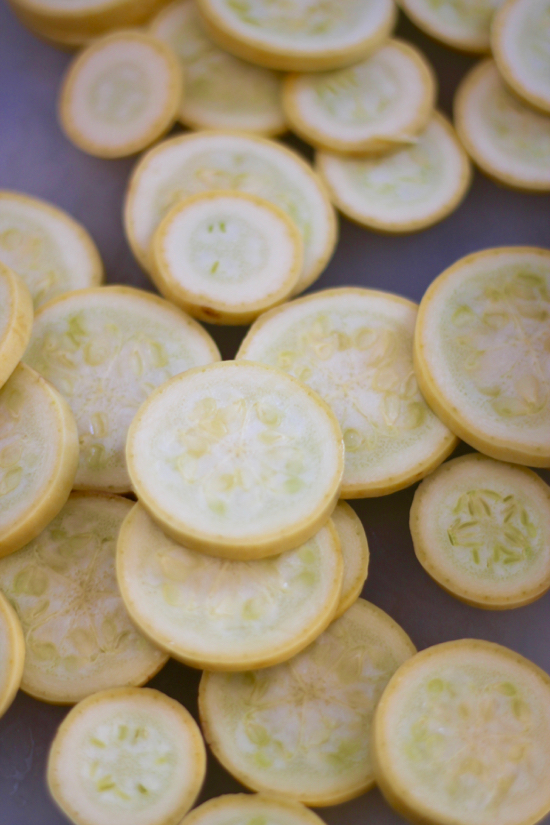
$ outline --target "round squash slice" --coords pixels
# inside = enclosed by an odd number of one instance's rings
[[[185,94],[177,116],[183,124],[194,129],[235,129],[265,135],[274,135],[287,131],[281,104],[281,77],[276,73],[241,60],[219,48],[208,37],[201,23],[194,0],[175,0],[151,22],[150,33],[167,43],[179,57],[185,72]]]
[[[547,0],[509,0],[495,17],[491,37],[493,53],[499,70],[510,87],[529,104],[550,115],[550,9]]]
[[[155,234],[153,244],[154,269],[152,274],[160,292],[167,298],[197,318],[217,324],[249,324],[264,311],[286,299],[294,288],[302,271],[303,257],[303,244],[300,232],[285,212],[267,201],[241,192],[217,191],[194,196],[176,205],[161,223]]]
[[[341,497],[358,498],[384,495],[408,486],[426,475],[443,461],[456,446],[456,438],[431,412],[419,391],[412,365],[412,343],[417,311],[416,305],[406,299],[386,293],[360,288],[340,288],[320,292],[292,302],[263,315],[253,326],[240,347],[237,358],[266,363],[284,370],[310,386],[331,406],[340,423],[346,449],[345,470]]]
[[[409,18],[421,29],[435,39],[451,47],[465,52],[482,53],[490,51],[490,31],[495,12],[505,0],[434,0],[398,0],[398,4],[403,8]]]
[[[496,459],[540,467],[550,466],[550,250],[522,247],[490,249],[465,257],[446,270],[430,285],[421,302],[415,333],[414,349],[415,371],[421,390],[431,407],[453,432],[473,447]]]
[[[17,615],[4,595],[0,591],[0,719],[11,705],[20,686],[25,660],[25,642],[22,629]]]
[[[65,212],[41,200],[11,191],[0,191],[0,260],[23,278],[30,290],[35,308],[64,292],[99,285],[103,279],[103,266],[97,248],[86,230]]]
[[[331,517],[337,532],[342,552],[344,569],[340,601],[336,612],[335,619],[343,615],[360,596],[368,574],[370,556],[368,543],[363,524],[350,505],[344,501],[340,501],[334,510]]]
[[[334,0],[267,0],[197,0],[207,30],[219,45],[238,56],[256,64],[286,71],[314,71],[331,69],[356,63],[372,51],[388,37],[396,21],[396,9],[392,0]]]
[[[227,132],[214,132],[185,135],[163,142],[144,156],[137,165],[130,182],[125,208],[125,228],[130,245],[140,264],[148,271],[152,270],[151,242],[155,230],[164,216],[178,202],[193,195],[214,190],[240,190],[267,200],[284,210],[298,226],[304,242],[304,266],[294,291],[302,291],[319,276],[333,253],[337,238],[336,218],[322,182],[307,163],[294,152],[275,142],[249,135]]]
[[[326,523],[338,499],[343,471],[343,441],[338,423],[327,405],[307,387],[281,371],[261,364],[229,361],[187,371],[157,389],[139,411],[129,429],[126,454],[132,484],[140,501],[167,534],[190,548],[225,558],[248,560],[276,555],[305,543]]]
[[[389,803],[408,820],[433,825],[534,825],[550,811],[550,785],[546,782],[550,768],[550,677],[529,661],[511,650],[485,641],[467,639],[437,645],[419,653],[399,668],[389,683],[375,713],[372,739],[376,782]]]
[[[232,794],[211,799],[192,811],[183,821],[180,825],[324,825],[321,819],[315,814],[299,803],[277,797],[272,797],[265,794]]]
[[[433,71],[421,53],[411,45],[399,40],[390,40],[365,59],[353,66],[329,72],[288,75],[284,85],[283,104],[288,121],[293,130],[311,144],[334,152],[355,154],[384,152],[415,142],[417,134],[426,127],[431,117],[435,99],[436,83]]]
[[[40,700],[60,704],[72,704],[99,690],[111,687],[146,683],[166,662],[168,657],[145,639],[133,625],[121,599],[115,575],[115,554],[117,538],[122,522],[132,507],[132,502],[120,497],[101,494],[73,493],[61,511],[42,533],[21,550],[0,561],[0,587],[17,611],[24,631],[27,651],[21,689]]]
[[[118,543],[117,570],[119,585],[127,608],[134,621],[153,642],[184,663],[201,669],[239,671],[269,666],[290,658],[309,644],[323,631],[334,617],[341,593],[343,564],[337,532],[330,521],[312,538],[300,547],[269,559],[238,561],[219,559],[190,549],[178,544],[164,534],[138,503],[124,523]]]
[[[86,698],[71,710],[59,728],[50,750],[47,772],[48,786],[54,800],[75,825],[162,825],[177,825],[193,804],[201,788],[205,776],[206,758],[204,743],[197,724],[183,706],[159,691],[146,688],[127,687],[103,691]]]
[[[197,323],[171,304],[153,295],[129,287],[110,286],[69,293],[49,302],[37,314],[30,343],[24,359],[51,382],[68,400],[77,421],[80,440],[80,458],[75,488],[113,492],[128,492],[131,488],[124,457],[127,429],[138,408],[154,388],[174,375],[192,367],[219,360],[219,353],[212,339]]]
[[[76,424],[68,404],[52,386],[32,369],[24,364],[19,364],[7,382],[0,390],[0,558],[18,550],[38,535],[63,507],[71,491],[77,466],[79,450]]]
[[[29,341],[33,324],[33,314],[32,299],[24,280],[7,266],[0,261],[0,388],[6,382],[15,369],[21,358]]]
[[[377,231],[397,234],[422,230],[442,220],[455,210],[464,198],[471,184],[471,165],[452,127],[444,117],[436,112],[427,126],[410,145],[392,153],[374,157],[348,157],[323,151],[317,152],[317,167],[328,188],[332,201],[343,214],[359,224]]]
[[[410,524],[416,556],[435,581],[453,595],[474,606],[493,609],[513,608],[531,603],[550,589],[550,489],[537,474],[525,468],[499,462],[478,454],[470,454],[445,463],[421,483],[415,495],[411,511]]]
[[[176,57],[165,44],[145,33],[136,30],[112,33],[94,42],[77,56],[70,66],[62,86],[59,106],[61,124],[68,138],[82,150],[96,156],[108,158],[123,157],[140,151],[155,141],[171,127],[179,109],[183,92],[182,70]]]
[[[550,117],[534,110],[509,91],[492,60],[487,60],[475,67],[466,76],[457,90],[454,107],[456,128],[461,140],[469,155],[484,173],[490,177],[513,188],[528,191],[550,191]]]
[[[388,681],[398,667],[416,651],[407,635],[388,615],[361,598],[310,646],[288,662],[264,670],[230,674],[204,673],[199,694],[199,710],[205,738],[224,767],[241,782],[251,788],[297,800],[311,806],[333,805],[361,795],[374,784],[369,741],[374,709]]]

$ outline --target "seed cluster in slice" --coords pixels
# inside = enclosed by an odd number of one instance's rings
[[[78,462],[78,438],[76,425],[68,404],[54,388],[32,369],[24,364],[19,364],[7,382],[0,390],[0,557],[16,551],[38,535],[63,507],[71,491]]]
[[[525,468],[499,462],[478,454],[469,454],[444,464],[422,482],[415,494],[411,511],[410,526],[417,558],[432,578],[453,595],[475,606],[494,609],[506,609],[528,604],[540,597],[550,588],[550,489],[537,474]]]
[[[346,449],[345,470],[341,496],[347,498],[383,495],[408,486],[428,473],[449,455],[456,445],[456,440],[450,432],[431,412],[420,393],[413,369],[412,344],[417,308],[412,302],[391,294],[359,288],[344,288],[322,291],[266,313],[253,325],[236,358],[262,362],[286,371],[311,387],[331,406],[339,421]]]
[[[350,505],[344,501],[340,501],[334,510],[331,517],[339,538],[343,560],[344,571],[340,598],[335,617],[337,618],[344,614],[360,595],[368,574],[370,556],[368,543],[363,524]]]
[[[0,261],[22,277],[30,290],[35,308],[64,292],[99,285],[103,278],[103,266],[97,248],[86,230],[65,212],[41,200],[11,191],[0,191]]]
[[[399,4],[415,24],[429,35],[449,46],[466,52],[481,53],[490,51],[490,29],[495,12],[505,0],[434,0],[398,0]]]
[[[327,405],[307,387],[281,371],[260,364],[228,361],[187,371],[157,389],[139,411],[129,429],[126,454],[132,484],[140,501],[167,534],[193,549],[221,557],[246,560],[275,555],[294,548],[310,539],[326,522],[338,499],[343,471],[343,441],[338,423]]]
[[[401,664],[416,652],[407,635],[388,615],[361,598],[305,650],[288,662],[267,669],[240,674],[205,673],[202,677],[199,696],[200,716],[206,739],[218,759],[242,783],[256,790],[276,793],[315,806],[336,804],[364,793],[374,782],[369,744],[371,723],[375,707],[389,679]]]
[[[153,247],[154,266],[153,277],[161,294],[199,319],[218,324],[249,324],[264,311],[282,302],[296,286],[303,264],[303,243],[301,234],[294,223],[283,210],[268,201],[241,192],[215,191],[194,196],[176,205],[162,221],[154,236]]]
[[[15,612],[4,595],[0,591],[0,719],[10,706],[19,688],[23,672],[25,657],[25,641],[20,623]]]
[[[283,101],[286,115],[293,130],[313,145],[337,152],[355,154],[385,152],[413,142],[417,134],[427,126],[433,110],[435,94],[435,79],[431,68],[423,56],[413,47],[403,41],[389,40],[365,60],[352,66],[330,72],[290,75],[285,79]]]
[[[30,343],[24,359],[53,384],[69,402],[78,424],[80,443],[80,459],[75,484],[78,489],[126,492],[131,489],[124,456],[127,429],[137,410],[153,389],[174,375],[192,367],[218,360],[219,354],[213,341],[204,329],[180,310],[156,296],[128,287],[109,286],[66,294],[45,305],[37,314]]]
[[[348,217],[360,224],[382,232],[399,233],[417,231],[437,223],[457,208],[467,193],[471,182],[471,170],[469,160],[450,124],[442,115],[435,113],[428,125],[411,146],[377,157],[348,157],[324,151],[317,152],[317,167],[328,188],[333,203]]]
[[[151,243],[154,232],[162,219],[175,204],[189,196],[214,190],[239,190],[268,200],[283,209],[296,224],[304,239],[304,265],[295,292],[302,291],[318,277],[332,255],[336,242],[336,219],[322,183],[307,164],[295,153],[276,143],[261,138],[224,132],[185,135],[163,142],[144,156],[133,173],[125,205],[125,226],[130,245],[138,260],[149,272],[152,268]]]
[[[393,0],[364,0],[360,4],[353,0],[327,0],[321,3],[315,0],[197,0],[207,30],[218,44],[242,58],[267,67],[288,71],[311,71],[328,70],[358,62],[387,38],[395,24],[396,12]]]
[[[204,744],[198,726],[186,709],[177,702],[154,689],[129,687],[102,691],[84,700],[71,710],[59,728],[49,754],[47,776],[49,789],[54,799],[68,817],[77,825],[140,825],[177,825],[193,804],[200,790],[205,774],[206,760]]]
[[[204,30],[194,0],[175,0],[151,22],[150,33],[167,43],[181,59],[185,73],[185,92],[177,117],[186,126],[197,129],[207,128],[234,129],[266,135],[274,135],[286,131],[286,126],[281,104],[281,78],[274,72],[243,61],[219,48],[213,43]]]
[[[539,822],[550,810],[550,785],[546,782],[550,768],[550,677],[522,656],[498,645],[478,640],[462,640],[438,645],[416,655],[400,668],[390,682],[376,710],[373,728],[373,746],[376,782],[388,801],[407,819],[432,825],[522,825]]]
[[[530,191],[550,191],[550,117],[534,110],[509,91],[492,60],[488,60],[475,67],[466,76],[457,90],[454,107],[456,129],[467,151],[477,165],[489,176],[514,188]]]
[[[41,534],[21,550],[0,561],[0,587],[17,611],[24,631],[27,653],[22,682],[22,690],[41,700],[56,703],[74,703],[99,690],[121,685],[144,684],[166,663],[168,657],[144,638],[130,621],[119,592],[115,572],[115,549],[120,526],[133,505],[127,499],[103,494],[73,493],[61,511]]]
[[[98,157],[114,158],[132,154],[146,148],[168,130],[176,118],[183,92],[182,73],[178,60],[171,50],[159,40],[139,31],[127,31],[108,35],[94,43],[78,55],[71,65],[63,83],[60,99],[60,118],[65,134],[81,149]]]
[[[15,369],[23,354],[30,338],[33,322],[33,314],[32,299],[24,280],[7,266],[0,261],[0,387],[6,382]]]
[[[166,536],[138,503],[124,523],[118,544],[117,563],[118,580],[125,603],[133,619],[146,635],[173,656],[192,666],[214,670],[239,671],[268,666],[290,658],[316,638],[333,618],[340,598],[343,565],[337,532],[330,522],[301,547],[269,559],[238,561],[220,559],[186,548]]]
[[[460,437],[472,446],[493,458],[540,467],[550,466],[550,381],[549,334],[550,302],[550,251],[527,247],[512,247],[486,250],[463,258],[440,275],[430,286],[421,302],[415,333],[414,354],[416,375],[424,396],[440,418]]]
[[[502,9],[495,18],[491,39],[492,48],[499,70],[508,84],[517,94],[531,105],[550,115],[550,72],[549,68],[550,18],[550,10],[547,0],[511,0]]]
[[[264,794],[231,794],[209,800],[191,812],[180,825],[323,825],[322,820],[315,814],[299,803],[278,797]]]

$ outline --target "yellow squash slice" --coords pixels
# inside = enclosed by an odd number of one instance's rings
[[[478,454],[469,454],[444,464],[422,482],[415,494],[411,511],[410,526],[417,558],[432,578],[451,594],[472,605],[492,609],[507,609],[532,603],[550,589],[550,489],[537,474],[525,468],[499,462]]]
[[[33,309],[31,295],[23,279],[0,261],[0,388],[6,382],[15,369],[21,358],[29,341],[33,324]]]
[[[25,642],[23,632],[17,615],[4,595],[0,591],[0,719],[11,705],[20,686],[24,667],[25,655]]]
[[[135,627],[127,613],[118,588],[115,572],[115,549],[121,524],[133,505],[128,499],[102,494],[73,493],[61,511],[42,533],[21,550],[0,561],[0,587],[17,611],[24,631],[27,651],[21,689],[40,700],[60,704],[72,704],[99,690],[117,686],[144,684],[166,663],[168,657],[144,638]]]
[[[453,432],[476,449],[496,459],[540,467],[550,466],[550,250],[522,247],[505,247],[487,250],[467,256],[442,273],[430,286],[421,302],[415,334],[414,351],[415,369],[420,388],[431,407]]]
[[[219,353],[212,339],[199,325],[180,310],[156,296],[129,287],[109,286],[95,289],[81,290],[63,295],[44,306],[37,314],[30,344],[25,354],[25,360],[51,382],[68,400],[77,421],[80,440],[80,461],[75,483],[76,488],[112,492],[128,492],[131,488],[124,457],[127,429],[138,408],[154,388],[174,375],[192,367],[219,360]]]
[[[305,543],[326,523],[338,499],[343,471],[343,441],[338,423],[327,405],[307,387],[281,371],[261,364],[229,361],[187,371],[158,388],[143,405],[129,428],[126,455],[132,484],[141,503],[169,536],[191,548],[221,557],[245,561],[275,555]]]
[[[550,785],[547,781],[550,769],[550,677],[531,662],[511,650],[485,641],[467,639],[437,645],[419,653],[399,668],[386,688],[375,714],[372,739],[376,781],[384,796],[397,811],[411,821],[430,825],[534,825],[550,811]]]
[[[407,634],[382,610],[360,599],[310,646],[288,662],[268,669],[240,674],[204,673],[199,694],[199,710],[205,738],[224,767],[240,781],[250,788],[300,801],[312,806],[333,805],[361,795],[374,784],[369,740],[372,719],[376,705],[389,679],[400,665],[416,652]]]
[[[156,690],[145,688],[127,687],[103,691],[86,698],[71,710],[59,728],[50,750],[47,773],[48,786],[54,800],[75,825],[177,825],[193,804],[202,786],[206,765],[205,747],[198,726],[186,709],[173,699]]]
[[[505,0],[397,0],[399,4],[414,23],[421,29],[435,39],[451,47],[465,52],[482,53],[490,51],[490,29],[495,13]]]
[[[342,552],[344,569],[340,601],[336,612],[335,619],[343,615],[360,596],[368,574],[370,556],[368,543],[363,524],[350,505],[344,501],[340,501],[334,510],[331,517],[337,532]]]
[[[315,814],[299,803],[278,797],[264,794],[230,794],[211,799],[194,810],[182,821],[181,825],[324,825],[321,819]]]

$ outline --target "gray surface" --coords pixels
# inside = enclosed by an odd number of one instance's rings
[[[64,139],[55,121],[55,103],[60,77],[71,57],[40,42],[21,27],[0,0],[0,188],[13,188],[48,199],[66,209],[89,228],[102,253],[110,282],[123,282],[150,289],[150,285],[133,260],[123,236],[121,218],[122,197],[133,160],[105,161],[85,156]],[[355,284],[395,291],[418,301],[438,272],[463,255],[491,245],[528,244],[550,247],[550,196],[521,195],[498,187],[478,174],[464,206],[442,224],[420,234],[394,238],[378,236],[342,220],[340,242],[335,257],[315,288]],[[550,671],[550,594],[529,607],[502,613],[489,613],[462,605],[439,589],[416,563],[408,529],[408,515],[414,488],[382,499],[353,502],[367,529],[372,555],[371,572],[363,595],[387,611],[405,628],[419,648],[461,637],[479,637],[510,646]],[[11,709],[0,722],[0,825],[59,825],[67,821],[50,802],[43,780],[47,748],[66,710],[39,703],[20,693]],[[432,43],[403,20],[398,33],[423,47],[437,69],[441,88],[440,104],[448,112],[456,83],[472,61]],[[386,806],[377,790],[357,800],[319,812],[325,821],[334,825],[396,825],[403,821]],[[172,662],[150,684],[180,700],[195,714],[199,673]],[[210,758],[207,780],[201,799],[238,790],[240,786]],[[225,358],[233,356],[245,330],[228,328],[212,330]]]

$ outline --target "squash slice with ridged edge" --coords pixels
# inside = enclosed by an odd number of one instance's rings
[[[416,651],[407,634],[383,611],[360,598],[310,646],[288,662],[264,670],[229,674],[204,672],[199,691],[199,711],[205,738],[222,765],[243,784],[253,789],[285,796],[312,806],[333,805],[361,795],[374,784],[369,743],[372,715],[383,689],[397,668]]]
[[[415,371],[421,390],[431,407],[453,432],[476,449],[496,459],[539,467],[550,465],[550,250],[527,247],[504,247],[485,250],[465,257],[446,270],[430,285],[421,302],[415,333],[414,348]]]
[[[550,677],[533,663],[509,649],[486,641],[466,639],[437,645],[421,652],[402,665],[388,684],[374,716],[372,744],[376,782],[389,803],[408,820],[426,825],[528,825],[534,825],[550,811],[550,786],[547,779],[550,768]]]
[[[429,409],[419,391],[412,365],[412,343],[417,311],[416,305],[399,296],[362,288],[338,288],[319,292],[270,311],[256,321],[238,351],[237,358],[266,363],[284,370],[310,386],[331,406],[340,423],[346,449],[345,470],[341,498],[357,498],[384,495],[408,486],[426,475],[446,458],[457,444],[456,439]]]
[[[466,150],[477,166],[487,175],[498,182],[523,191],[550,192],[550,116],[537,112],[511,93],[500,76],[494,61],[487,60],[474,67],[465,77],[457,89],[454,105],[454,120],[460,139]]]
[[[170,825],[177,825],[193,804],[201,788],[205,776],[206,758],[204,743],[197,724],[187,710],[175,700],[156,690],[147,688],[127,687],[102,691],[83,700],[71,710],[60,726],[50,749],[47,771],[48,787],[56,803],[75,825]]]
[[[213,43],[204,30],[194,0],[175,0],[155,17],[150,25],[150,32],[170,46],[181,60],[185,73],[185,94],[179,110],[178,118],[186,126],[196,129],[235,129],[268,136],[282,133],[287,129],[281,105],[281,77],[274,72],[241,60],[219,48]]]
[[[549,70],[550,8],[545,0],[509,0],[495,17],[491,34],[492,49],[499,71],[509,86],[526,102],[545,113],[550,115],[550,74]]]
[[[228,361],[187,371],[160,386],[141,407],[129,428],[126,455],[131,481],[140,501],[165,532],[186,546],[212,555],[244,561],[276,555],[304,544],[326,523],[338,499],[343,471],[344,446],[337,420],[326,403],[301,382],[272,367],[240,361]]]
[[[155,233],[153,243],[154,266],[152,276],[160,292],[167,298],[198,319],[218,324],[249,324],[264,311],[283,302],[295,287],[302,270],[303,260],[303,242],[299,230],[285,212],[268,201],[241,192],[215,191],[194,196],[176,205],[163,220]]]
[[[31,295],[23,279],[0,261],[0,388],[6,382],[15,369],[23,354],[30,338],[33,324],[33,309]]]
[[[108,286],[68,293],[44,305],[37,314],[30,343],[24,359],[51,382],[68,400],[77,421],[80,439],[80,457],[75,488],[113,492],[128,492],[131,488],[124,457],[127,429],[137,409],[155,387],[184,370],[220,359],[217,347],[204,329],[187,315],[166,301],[149,293],[129,287]]]
[[[86,153],[105,158],[115,158],[133,154],[144,149],[163,135],[174,124],[183,93],[183,74],[176,56],[164,43],[141,31],[124,31],[110,34],[95,41],[77,56],[70,66],[62,84],[59,103],[59,113],[61,124],[68,138]]]
[[[215,42],[235,55],[256,64],[286,71],[312,71],[327,70],[355,63],[365,57],[387,38],[396,23],[396,9],[392,0],[362,0],[361,4],[353,0],[326,0],[320,4],[317,0],[198,0],[198,5],[207,31]]]
[[[61,511],[41,534],[21,550],[0,561],[0,587],[17,611],[24,631],[27,651],[21,689],[40,700],[58,704],[72,704],[99,690],[124,685],[140,685],[149,680],[166,662],[168,657],[144,638],[135,627],[127,613],[120,595],[115,574],[115,557],[116,543],[121,524],[133,505],[125,498],[95,493],[73,493]]]
[[[532,603],[550,589],[550,489],[537,474],[525,468],[496,461],[479,454],[470,454],[445,463],[421,483],[415,494],[411,511],[410,526],[417,558],[432,578],[452,595],[472,605],[489,609],[508,609]]]
[[[435,39],[457,50],[475,53],[490,52],[490,29],[495,13],[504,0],[435,0],[398,0],[398,3],[412,21],[422,30]]]
[[[227,794],[207,801],[194,810],[182,821],[181,825],[324,825],[321,819],[314,813],[299,803],[278,797],[264,794]]]
[[[103,281],[103,267],[99,253],[92,239],[83,226],[62,210],[42,200],[11,191],[0,191],[0,260],[23,278],[30,290],[35,308],[66,291],[97,286]]]
[[[363,524],[350,505],[343,501],[339,501],[331,516],[340,541],[344,569],[340,601],[334,618],[338,618],[346,612],[361,594],[368,573],[370,556],[368,543]]]
[[[135,623],[153,642],[184,663],[201,669],[239,671],[273,665],[290,658],[309,644],[325,629],[334,617],[341,593],[343,565],[337,532],[330,521],[303,546],[272,558],[247,561],[223,560],[195,551],[178,544],[163,533],[141,505],[137,504],[125,520],[118,542],[117,559],[117,576],[124,602]]]
[[[38,535],[62,508],[70,494],[77,466],[79,451],[76,423],[67,402],[51,385],[27,365],[20,363],[0,391],[0,558],[18,550]]]
[[[436,112],[426,127],[411,145],[381,156],[349,157],[321,150],[316,154],[316,166],[329,191],[333,204],[346,216],[357,223],[377,231],[397,234],[419,231],[444,219],[458,207],[470,187],[472,174],[470,162],[451,125],[442,115]]]
[[[304,139],[313,145],[340,153],[363,154],[386,152],[414,142],[417,136],[427,125],[433,111],[436,89],[435,75],[427,61],[417,49],[403,41],[391,39],[363,61],[353,66],[329,72],[287,75],[283,89],[283,105],[291,128]]]
[[[4,595],[0,591],[0,719],[10,706],[20,686],[25,660],[25,642],[22,629],[17,615]]]
[[[214,190],[238,190],[263,198],[282,208],[297,225],[304,239],[304,267],[294,291],[302,291],[318,277],[327,264],[335,248],[337,237],[336,217],[322,181],[298,154],[273,141],[242,133],[219,131],[186,135],[167,140],[148,152],[138,163],[133,173],[127,193],[124,216],[126,233],[131,247],[139,262],[149,272],[152,268],[151,243],[155,230],[162,219],[176,203],[193,195]]]

